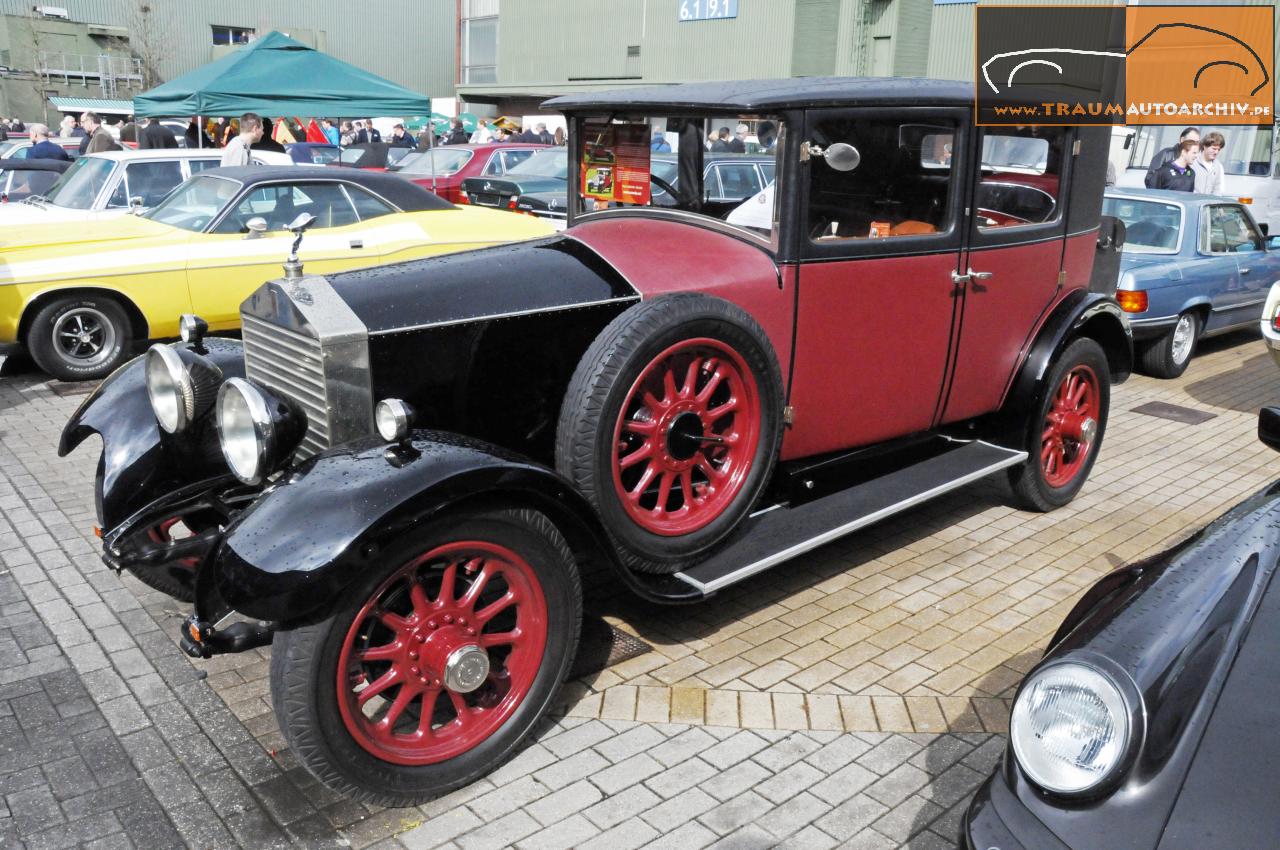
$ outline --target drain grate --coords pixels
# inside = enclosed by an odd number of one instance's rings
[[[1183,406],[1162,402],[1150,402],[1131,409],[1132,411],[1138,413],[1190,425],[1196,425],[1216,418],[1216,414],[1209,413]]]
[[[577,678],[594,674],[607,668],[651,651],[652,647],[640,639],[614,628],[601,618],[587,615],[583,620],[578,653],[570,677]]]

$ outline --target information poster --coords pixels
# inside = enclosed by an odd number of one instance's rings
[[[583,196],[603,202],[647,205],[650,201],[650,136],[648,123],[627,123],[585,122],[583,129],[583,157],[580,169],[580,185]]]

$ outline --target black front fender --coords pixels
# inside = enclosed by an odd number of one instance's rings
[[[324,452],[302,464],[296,472],[268,490],[229,526],[213,561],[218,592],[230,607],[248,616],[287,625],[325,616],[349,585],[368,570],[382,568],[380,552],[405,530],[445,511],[473,505],[513,504],[533,507],[547,515],[567,539],[576,556],[612,568],[628,587],[646,598],[668,602],[694,601],[700,596],[671,576],[637,576],[618,563],[598,518],[588,502],[559,475],[545,466],[485,443],[443,432],[417,431],[408,446],[391,446],[373,437]]]
[[[191,445],[192,436],[170,437],[159,429],[147,394],[145,378],[145,356],[139,356],[116,369],[84,400],[63,428],[58,447],[59,456],[67,456],[92,434],[100,434],[103,442],[96,484],[97,522],[109,531],[144,506],[182,485],[226,471],[209,462],[210,447]],[[237,340],[207,339],[207,357],[220,367],[226,377],[244,377],[242,346]]]

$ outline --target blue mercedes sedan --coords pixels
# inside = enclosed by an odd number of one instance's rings
[[[1199,338],[1247,327],[1256,327],[1271,284],[1280,279],[1280,245],[1269,242],[1244,205],[1231,198],[1160,190],[1111,188],[1104,197],[1103,214],[1118,217],[1127,227],[1116,300],[1130,317],[1139,371],[1158,377],[1173,378],[1184,373]]]

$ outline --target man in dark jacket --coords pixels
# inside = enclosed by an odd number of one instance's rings
[[[145,126],[137,134],[137,140],[138,150],[178,148],[178,144],[174,134],[166,127],[161,124],[158,118],[148,118]]]
[[[82,114],[80,118],[80,125],[85,129],[87,134],[82,140],[80,146],[80,154],[93,153],[117,150],[121,149],[95,112],[90,111]]]
[[[470,136],[466,131],[460,118],[454,117],[452,128],[445,144],[468,144]]]
[[[413,137],[405,130],[403,124],[398,123],[393,127],[392,136],[390,141],[391,147],[399,147],[410,148],[414,147],[415,142]]]
[[[1199,142],[1184,138],[1180,143],[1177,157],[1157,169],[1155,185],[1150,188],[1190,192],[1194,191],[1195,176],[1191,166],[1199,151]]]
[[[61,146],[50,141],[50,130],[45,124],[32,124],[29,133],[32,144],[27,153],[27,159],[50,159],[68,161],[72,159]]]
[[[1144,179],[1144,185],[1148,188],[1156,188],[1156,174],[1165,165],[1179,156],[1181,143],[1189,139],[1198,143],[1200,139],[1199,129],[1195,127],[1187,127],[1180,134],[1178,143],[1158,151],[1152,159]]]

